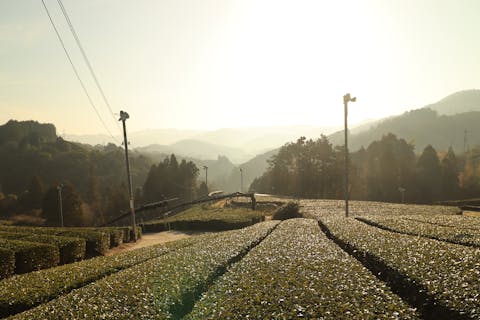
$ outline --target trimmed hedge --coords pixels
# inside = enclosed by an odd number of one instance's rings
[[[23,232],[37,234],[52,235],[70,237],[82,238],[86,240],[86,256],[92,256],[103,255],[110,247],[110,235],[108,232],[104,232],[85,230],[75,230],[75,228],[64,228],[44,227],[40,227],[0,226],[0,231],[13,232]]]
[[[192,245],[194,242],[209,238],[213,238],[215,235],[205,235],[167,243],[162,245],[157,245],[134,250],[111,256],[102,256],[79,262],[48,269],[15,276],[0,281],[0,317],[8,316],[20,312],[24,311],[51,300],[74,289],[82,287],[101,278],[141,263],[151,259],[156,258],[170,251]]]
[[[246,255],[240,262],[236,264],[209,289],[195,305],[186,319],[293,319],[297,318],[316,319],[333,319],[344,318],[367,319],[407,319],[418,318],[414,311],[397,296],[391,292],[389,288],[370,273],[357,261],[345,253],[322,233],[316,221],[304,219],[290,219],[282,223],[261,243]]]
[[[439,225],[434,223],[417,221],[419,219],[413,220],[399,217],[366,216],[368,217],[356,218],[358,220],[377,227],[387,230],[400,233],[417,236],[421,236],[427,238],[474,247],[480,247],[480,230],[462,228],[458,227]],[[460,215],[459,218],[463,218]]]
[[[15,270],[15,252],[7,249],[0,248],[0,279],[8,277],[14,274]]]
[[[13,251],[15,255],[15,273],[25,273],[33,271],[52,267],[58,265],[59,261],[59,251],[57,247],[52,245],[24,241],[5,239],[0,238],[0,248]]]
[[[296,202],[289,201],[291,202],[286,203],[276,210],[274,212],[272,216],[272,219],[277,220],[283,220],[302,217],[302,216],[299,211],[299,204]]]
[[[243,228],[265,220],[263,212],[242,208],[214,208],[207,205],[193,207],[181,213],[169,218],[144,223],[142,226],[145,232],[158,232],[172,229],[179,230],[214,231],[222,231]]]
[[[68,294],[13,317],[13,319],[92,319],[96,318],[109,319],[178,319],[190,309],[194,301],[211,283],[217,276],[225,271],[229,264],[239,258],[268,235],[279,222],[270,221],[243,229],[226,232],[211,238],[205,238],[191,246],[175,251],[104,278],[88,286],[73,291]]]
[[[345,246],[360,259],[367,258],[373,266],[383,268],[379,272],[390,278],[393,283],[410,290],[409,295],[415,299],[423,299],[433,306],[440,310],[439,316],[448,317],[447,313],[450,313],[450,318],[480,318],[479,298],[480,286],[480,249],[428,239],[395,233],[379,229],[353,219],[339,218],[321,218],[321,222],[339,243]],[[415,288],[413,292],[411,288]]]
[[[0,232],[0,238],[33,242],[40,243],[45,243],[54,245],[58,247],[60,255],[60,264],[65,264],[70,263],[84,259],[86,250],[86,241],[82,238],[65,237],[39,234],[39,235],[23,233]]]
[[[437,214],[454,215],[461,214],[461,209],[457,207],[434,205],[399,204],[395,203],[389,203],[369,201],[358,201],[354,200],[349,202],[350,206],[350,215],[353,216],[378,215],[433,215]],[[305,217],[345,216],[345,202],[342,200],[300,200],[301,211]]]
[[[453,216],[449,215],[442,215],[428,216],[417,215],[413,216],[409,216],[404,218],[408,220],[415,221],[432,224],[440,226],[456,228],[459,230],[464,229],[480,232],[480,219],[477,217],[472,217],[461,215],[457,215]]]

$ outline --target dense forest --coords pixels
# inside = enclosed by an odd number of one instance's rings
[[[58,225],[58,185],[63,184],[62,199],[66,225],[99,225],[117,216],[128,207],[128,197],[123,147],[111,144],[93,146],[69,142],[57,136],[55,127],[50,124],[42,124],[32,121],[19,122],[11,120],[0,128],[0,219],[24,216],[30,218],[16,222]],[[480,148],[474,148],[461,155],[456,155],[451,147],[446,151],[438,151],[429,145],[416,155],[413,144],[392,134],[386,134],[382,138],[351,154],[350,173],[351,199],[401,202],[403,189],[406,202],[427,203],[438,201],[477,197],[480,192]],[[314,140],[303,137],[276,150],[252,159],[252,167],[246,166],[242,169],[250,174],[255,174],[254,164],[271,156],[267,170],[250,185],[250,190],[254,191],[299,197],[341,199],[344,195],[344,151],[342,146],[334,147],[327,137],[322,135],[319,139]],[[188,200],[205,195],[214,185],[205,186],[203,173],[194,162],[186,159],[177,160],[177,156],[149,157],[134,151],[130,154],[131,169],[136,205],[173,197]],[[234,185],[239,183],[239,169],[220,156],[216,162],[228,165],[224,179]]]
[[[369,146],[351,154],[350,171],[350,191],[352,199],[397,202],[402,202],[402,189],[407,202],[430,203],[437,201],[478,197],[480,190],[480,167],[476,160],[480,155],[480,150],[476,148],[458,158],[451,147],[445,152],[438,152],[430,145],[426,146],[419,156],[415,154],[413,145],[392,134],[387,134],[377,141],[372,142]],[[251,184],[250,189],[258,192],[279,194],[298,197],[338,199],[344,197],[344,147],[333,147],[326,137],[322,137],[316,140],[308,140],[302,137],[295,142],[284,145],[271,160],[268,170]]]
[[[120,211],[128,208],[128,192],[125,166],[124,149],[113,144],[93,146],[69,142],[57,136],[55,127],[50,124],[43,124],[33,121],[20,122],[12,120],[0,127],[0,165],[2,169],[0,173],[0,219],[19,214],[24,214],[45,219],[47,224],[58,224],[58,206],[57,187],[61,182],[64,186],[62,196],[66,225],[86,225],[99,224],[119,215]],[[188,193],[174,193],[178,196],[191,198],[197,195],[196,180],[199,171],[192,162],[183,161],[175,166],[174,156],[166,159],[172,162],[172,167],[162,171],[165,162],[155,165],[152,159],[136,152],[130,152],[130,158],[132,179],[138,204],[143,198],[144,189],[148,200],[159,200],[153,198],[152,177],[161,173],[163,183],[177,183],[187,185],[182,179],[187,179],[191,189]],[[167,196],[172,195],[168,189],[163,189],[163,185],[155,185],[160,189],[154,192]],[[166,179],[165,172],[171,169],[175,172],[169,175],[172,179]],[[173,180],[177,174],[183,178],[175,178],[177,182]],[[186,166],[188,173],[183,171]]]

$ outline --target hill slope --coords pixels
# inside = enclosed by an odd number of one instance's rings
[[[431,144],[438,150],[445,150],[452,146],[456,152],[462,153],[464,149],[464,139],[465,129],[468,133],[468,139],[467,144],[473,147],[480,144],[480,128],[478,124],[480,120],[480,90],[470,90],[455,93],[443,99],[439,102],[420,109],[409,111],[401,115],[380,120],[371,124],[369,129],[359,132],[354,129],[350,130],[349,147],[351,151],[356,151],[362,146],[367,147],[372,141],[380,139],[384,135],[390,132],[414,144],[416,153],[420,153],[426,145]],[[344,145],[343,131],[338,131],[328,137],[334,145]],[[462,112],[461,111],[473,109],[477,111]]]
[[[457,92],[446,97],[436,103],[428,105],[424,108],[429,108],[436,111],[442,115],[452,115],[466,112],[475,111],[480,111],[480,90],[466,90]]]

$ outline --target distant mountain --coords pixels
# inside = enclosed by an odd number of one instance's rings
[[[154,145],[171,145],[184,140],[196,140],[215,145],[226,146],[230,148],[243,150],[243,153],[253,155],[277,148],[287,142],[295,140],[301,136],[305,136],[309,138],[315,138],[320,136],[320,134],[330,134],[339,128],[333,127],[321,127],[299,125],[295,126],[254,127],[246,128],[228,128],[209,131],[182,130],[176,129],[169,129],[147,130],[135,132],[129,132],[129,140],[133,148]],[[64,139],[93,145],[114,142],[112,138],[106,135],[65,135]],[[116,136],[117,140],[121,141],[124,137]],[[217,155],[216,156],[210,159],[216,159]],[[242,161],[246,161],[245,157]]]
[[[184,139],[189,139],[202,131],[174,129],[151,129],[127,133],[133,147],[142,147],[154,144],[167,145],[177,142]],[[92,145],[100,144],[115,143],[114,139],[107,135],[97,134],[92,135],[65,135],[64,138],[70,141],[80,142]],[[123,140],[123,136],[117,135],[116,137],[119,141]]]
[[[436,111],[441,115],[452,115],[466,112],[475,111],[480,111],[480,90],[466,90],[457,92],[446,97],[436,103],[428,105],[424,108],[429,108]]]
[[[301,136],[305,136],[309,138],[313,138],[318,137],[322,134],[329,134],[335,131],[337,127],[320,127],[301,125],[293,126],[256,127],[246,128],[226,128],[213,131],[203,132],[195,136],[195,139],[201,140],[206,142],[240,148],[251,154],[256,154],[279,147],[288,142],[295,140]]]
[[[279,149],[277,148],[256,156],[248,161],[240,165],[234,167],[229,174],[228,178],[223,186],[223,190],[230,192],[240,191],[241,178],[240,175],[240,167],[243,171],[243,191],[248,191],[248,188],[255,178],[259,177],[267,170],[268,166],[268,160],[272,157],[277,154]]]
[[[430,144],[438,150],[447,150],[451,145],[457,153],[463,153],[464,149],[464,134],[467,129],[468,144],[473,147],[480,144],[480,115],[480,111],[462,113],[448,116],[446,115],[439,115],[436,111],[426,108],[406,112],[400,116],[390,118],[381,122],[367,131],[356,134],[352,134],[349,138],[349,147],[351,151],[356,151],[362,146],[367,147],[372,141],[381,139],[382,136],[388,133],[392,133],[399,137],[404,139],[414,145],[416,153],[421,153],[426,146]],[[343,138],[339,139],[336,135],[330,138],[334,144],[343,145]]]
[[[134,149],[143,153],[156,153],[169,154],[173,153],[177,155],[199,159],[199,160],[216,159],[220,156],[225,156],[237,163],[240,163],[252,157],[252,155],[246,153],[241,149],[218,145],[213,144],[197,140],[190,139],[186,140],[182,140],[170,145],[162,145],[156,144]]]
[[[480,144],[480,128],[478,124],[480,120],[480,90],[468,90],[458,92],[448,96],[435,104],[431,104],[423,108],[406,112],[402,115],[385,118],[369,124],[369,129],[358,132],[358,128],[350,130],[349,137],[349,149],[354,152],[363,146],[367,147],[372,141],[380,139],[385,134],[392,133],[414,144],[416,153],[421,153],[426,145],[431,144],[438,150],[445,150],[452,146],[457,153],[463,153],[465,132],[467,129],[467,144],[473,147]],[[328,137],[334,145],[344,145],[344,131],[338,131]]]

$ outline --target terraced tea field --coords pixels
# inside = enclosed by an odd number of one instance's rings
[[[480,250],[478,246],[480,219],[456,215],[459,211],[453,207],[401,205],[353,201],[351,218],[343,218],[343,202],[320,200],[300,200],[303,218],[280,221],[265,221],[242,229],[206,234],[107,257],[103,256],[7,278],[0,281],[0,315],[12,319],[297,319],[480,319]]]

